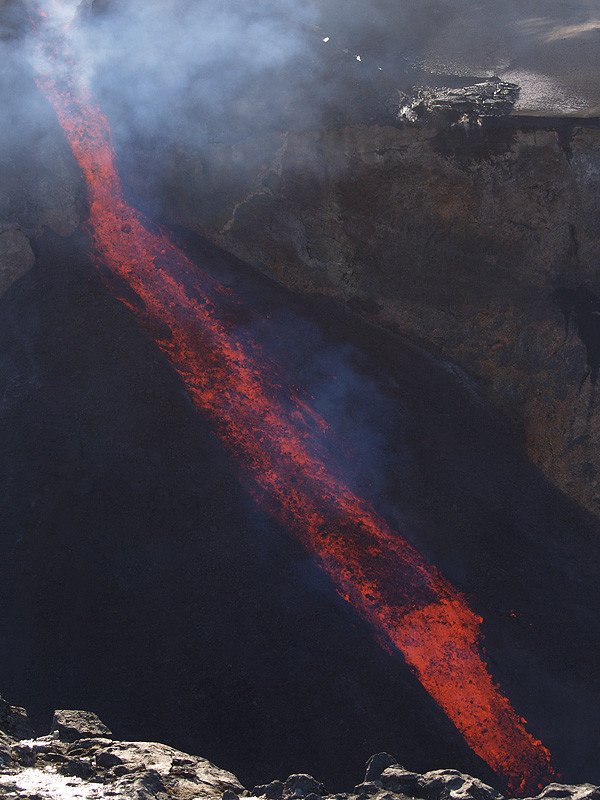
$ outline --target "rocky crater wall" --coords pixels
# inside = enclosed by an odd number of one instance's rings
[[[522,428],[530,457],[556,485],[595,514],[600,513],[600,459],[595,448],[600,422],[592,382],[585,380],[586,350],[573,324],[569,327],[551,295],[558,288],[600,290],[600,130],[563,119],[550,121],[514,118],[479,128],[438,130],[429,127],[355,126],[339,130],[296,132],[233,144],[211,144],[195,152],[191,146],[138,152],[127,177],[133,193],[155,215],[200,233],[294,289],[307,293],[335,296],[371,320],[423,342],[483,380],[488,397]]]
[[[193,135],[177,144],[149,140],[120,155],[120,165],[132,197],[149,215],[200,233],[295,291],[336,297],[366,318],[424,343],[481,379],[488,397],[522,429],[530,457],[559,488],[596,515],[600,514],[600,460],[595,447],[600,424],[593,384],[585,377],[586,349],[577,332],[577,315],[567,324],[552,296],[556,289],[583,287],[600,294],[600,131],[593,121],[511,119],[466,128],[403,127],[358,125],[335,130],[294,131],[246,141],[192,145]],[[3,157],[0,168],[0,293],[34,265],[35,238],[46,228],[69,236],[86,216],[84,183],[50,107],[38,96],[35,112],[24,106],[3,135]],[[0,90],[33,96],[30,75],[15,68]],[[591,339],[600,341],[592,309]]]

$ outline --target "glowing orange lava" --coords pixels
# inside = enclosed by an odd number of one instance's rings
[[[527,731],[524,723],[491,678],[481,653],[480,620],[455,588],[336,474],[329,448],[334,434],[321,419],[285,387],[279,372],[250,341],[242,342],[219,316],[219,304],[228,292],[188,260],[163,231],[149,230],[138,213],[125,202],[117,173],[108,123],[89,96],[69,58],[64,32],[51,33],[48,24],[38,18],[36,28],[44,64],[37,79],[53,106],[87,183],[90,212],[88,225],[96,255],[116,279],[110,288],[126,303],[180,374],[196,407],[207,416],[223,442],[250,477],[255,493],[281,523],[294,532],[325,570],[339,592],[373,627],[380,638],[396,647],[427,690],[460,731],[471,748],[507,781],[514,791],[531,792],[555,777],[548,750]]]

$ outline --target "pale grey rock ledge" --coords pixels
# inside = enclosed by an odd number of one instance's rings
[[[114,741],[107,727],[91,712],[59,710],[55,714],[50,735],[34,738],[25,710],[11,706],[0,698],[0,799],[9,800],[198,800],[205,798],[220,800],[237,800],[241,797],[260,800],[399,800],[503,800],[503,795],[478,779],[447,769],[420,774],[404,769],[387,753],[376,754],[368,762],[364,781],[348,793],[328,794],[324,786],[311,776],[299,773],[247,791],[233,774],[217,767],[207,760],[158,743]],[[539,800],[600,800],[600,788],[587,784],[574,786],[552,783],[538,795]]]

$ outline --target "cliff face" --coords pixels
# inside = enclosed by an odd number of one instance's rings
[[[590,380],[579,386],[585,373],[586,349],[572,328],[565,336],[565,321],[551,295],[558,287],[600,289],[595,267],[600,259],[600,132],[589,120],[584,128],[565,118],[543,122],[519,117],[465,130],[457,127],[441,131],[431,127],[353,126],[340,129],[292,132],[233,143],[169,146],[156,142],[123,156],[121,165],[132,192],[150,214],[196,231],[297,291],[337,297],[368,319],[419,340],[482,379],[488,397],[523,429],[530,457],[557,486],[596,515],[600,512],[600,460],[593,445],[600,425]],[[31,243],[45,227],[69,236],[85,216],[85,189],[50,106],[32,90],[33,78],[16,63],[0,87],[0,92],[13,111],[14,124],[2,134],[4,158],[0,167],[0,294],[34,264]],[[16,107],[14,94],[36,98]]]
[[[594,445],[600,424],[590,380],[579,386],[585,373],[585,347],[572,329],[566,337],[565,320],[551,296],[558,287],[598,289],[597,265],[600,259],[600,130],[563,120],[554,124],[515,119],[479,129],[437,131],[433,128],[351,127],[341,130],[289,133],[266,140],[211,145],[196,153],[188,147],[152,155],[129,179],[136,195],[167,220],[199,232],[297,291],[335,296],[371,320],[422,341],[482,379],[489,398],[523,428],[530,457],[556,485],[595,514],[600,511],[600,459]]]

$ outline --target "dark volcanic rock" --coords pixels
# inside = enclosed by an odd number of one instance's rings
[[[370,782],[364,782],[354,787],[354,794],[358,797],[370,797],[380,792],[382,787],[380,781],[376,781]]]
[[[480,780],[453,770],[452,769],[431,771],[422,776],[422,785],[425,797],[431,800],[464,800],[468,798],[475,800],[501,800],[503,796],[500,792],[485,784]]]
[[[413,797],[424,797],[424,793],[423,776],[419,774],[405,769],[399,766],[391,766],[383,770],[380,776],[380,781],[382,788],[398,794],[404,794]]]
[[[437,122],[443,124],[459,122],[473,124],[484,118],[510,114],[519,95],[519,88],[516,84],[502,81],[498,78],[492,78],[476,85],[457,89],[446,88],[442,89],[426,88],[418,89],[410,96],[404,99],[398,113],[398,119],[414,122]]]
[[[35,258],[29,239],[22,231],[15,227],[9,227],[0,232],[0,295],[33,266]]]
[[[391,766],[399,766],[396,758],[388,753],[379,753],[374,755],[368,760],[366,765],[365,782],[380,780],[379,779],[384,770]]]
[[[268,800],[279,800],[283,797],[284,783],[278,779],[267,784],[256,786],[253,790],[253,794],[260,797],[264,797]]]
[[[67,742],[75,742],[75,740],[96,737],[105,737],[109,738],[113,735],[108,728],[96,715],[91,712],[74,710],[56,710],[54,714],[51,726],[51,732],[57,731],[61,740]]]
[[[90,758],[81,757],[79,758],[71,758],[65,761],[58,769],[61,775],[75,777],[87,780],[93,775],[93,765]]]
[[[294,774],[289,776],[285,782],[283,791],[284,797],[288,798],[299,797],[306,797],[310,795],[322,795],[325,793],[324,786],[311,776],[306,774]]]
[[[591,784],[571,785],[555,783],[551,783],[542,790],[537,796],[536,800],[540,800],[543,798],[555,798],[558,800],[598,800],[600,797],[600,787]],[[524,800],[533,800],[531,797]]]
[[[21,739],[29,738],[35,735],[34,730],[30,722],[25,709],[10,705],[0,696],[0,731],[14,738]]]
[[[12,748],[14,744],[14,740],[6,734],[0,730],[0,764],[9,764],[12,760]]]
[[[103,739],[78,740],[77,746],[49,736],[34,740],[12,741],[13,758],[10,754],[10,740],[0,738],[0,796],[17,800],[105,800],[116,798],[122,800],[237,800],[241,797],[300,798],[307,800],[359,800],[364,797],[379,800],[408,800],[413,797],[428,800],[504,800],[504,796],[476,779],[453,770],[439,770],[420,775],[392,766],[384,770],[382,777],[388,788],[371,783],[358,786],[354,792],[331,794],[312,776],[300,773],[291,774],[286,781],[273,781],[270,785],[256,787],[253,792],[247,792],[234,775],[197,756],[190,755],[158,743],[114,741]],[[600,791],[597,786],[549,784],[534,800],[599,800]],[[27,761],[19,757],[24,750],[37,753],[35,761]],[[411,776],[419,790],[401,791],[392,786],[408,788]],[[369,765],[383,763],[382,753],[369,759]]]

